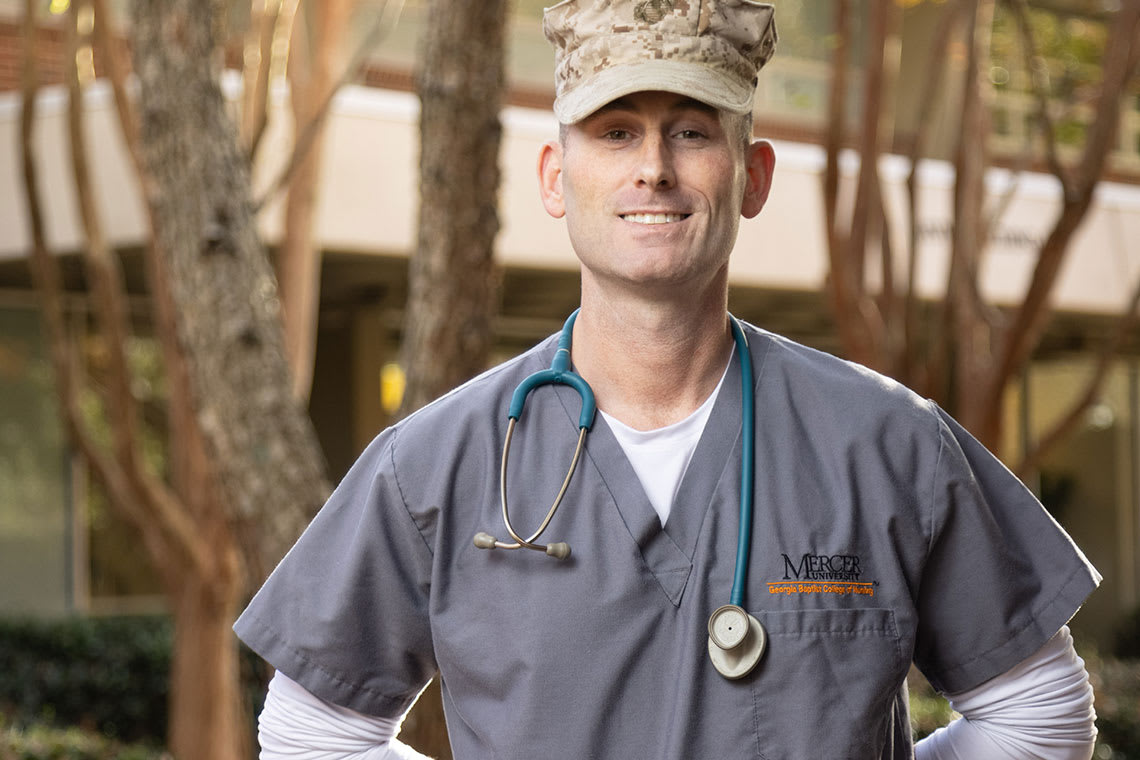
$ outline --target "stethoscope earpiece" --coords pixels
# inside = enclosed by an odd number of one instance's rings
[[[726,678],[735,680],[744,677],[756,667],[766,650],[767,637],[764,629],[757,619],[737,605],[729,604],[720,607],[711,614],[708,624],[708,652],[714,667]]]
[[[546,554],[557,559],[565,559],[569,557],[571,553],[571,550],[569,544],[565,542],[555,542],[547,545],[545,550]]]
[[[508,543],[499,541],[493,536],[485,532],[478,532],[473,539],[474,545],[478,548],[488,550],[498,548],[508,549],[529,548],[542,551],[549,556],[562,560],[568,558],[571,554],[571,548],[567,542],[554,542],[549,544],[517,543]]]
[[[489,534],[485,532],[480,532],[475,535],[473,540],[476,547],[482,549],[492,549],[496,548],[497,540]]]

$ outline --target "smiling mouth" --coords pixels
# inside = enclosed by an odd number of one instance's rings
[[[631,213],[619,215],[623,220],[634,223],[646,225],[665,224],[678,222],[688,218],[691,214],[671,213],[667,214],[661,213]]]

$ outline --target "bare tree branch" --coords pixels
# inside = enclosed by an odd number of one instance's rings
[[[958,0],[950,3],[943,12],[927,63],[928,78],[919,100],[919,108],[908,156],[909,170],[906,181],[908,226],[907,235],[907,272],[905,288],[904,366],[910,376],[919,373],[915,357],[919,354],[918,344],[919,340],[917,278],[919,263],[919,231],[918,214],[920,187],[918,180],[918,170],[925,151],[935,106],[943,92],[948,60],[947,51],[952,34],[959,25],[965,6],[964,0]],[[931,359],[922,365],[921,375],[915,384],[927,395],[934,395],[932,379],[941,375],[937,367],[946,365],[946,342],[936,333],[929,339]],[[939,299],[933,324],[936,332],[943,323],[942,315],[946,310],[945,299]]]
[[[24,12],[22,90],[20,143],[26,202],[32,247],[31,267],[41,299],[51,342],[53,363],[65,408],[71,408],[74,380],[60,294],[62,287],[58,263],[47,247],[34,145],[34,130],[39,86],[35,60],[35,48],[37,33],[35,21],[36,1],[26,0]]]
[[[167,413],[170,432],[167,439],[171,484],[176,493],[201,493],[208,478],[203,476],[200,434],[194,419],[193,400],[184,355],[178,342],[174,308],[171,301],[164,259],[157,247],[157,222],[150,204],[143,204],[144,212],[150,233],[146,238],[145,266],[156,325],[155,333],[162,347],[167,383]],[[95,11],[94,28],[96,43],[107,66],[107,76],[111,83],[120,127],[126,143],[136,179],[144,189],[144,196],[150,196],[146,186],[151,180],[143,170],[139,141],[139,120],[126,86],[130,63],[123,56],[124,48],[112,35],[107,0],[92,0]]]
[[[20,140],[27,208],[32,241],[31,269],[46,325],[58,398],[69,439],[107,492],[112,502],[131,523],[138,525],[144,521],[137,496],[121,467],[101,450],[84,421],[78,398],[77,377],[62,305],[62,279],[56,258],[47,246],[42,208],[39,197],[39,178],[34,149],[34,132],[38,87],[34,48],[37,34],[34,0],[28,0],[24,17],[24,57]],[[152,531],[143,539],[152,555],[160,556],[169,549],[162,537]]]
[[[826,231],[833,279],[843,270],[842,260],[836,255],[844,245],[846,236],[841,233],[838,220],[839,172],[839,157],[845,138],[846,114],[845,103],[848,75],[850,70],[849,55],[851,28],[850,0],[839,0],[836,4],[836,32],[833,36],[835,44],[832,56],[831,79],[829,90],[827,128],[825,138],[826,164],[823,182]],[[833,289],[844,287],[841,282],[833,284]]]
[[[1040,250],[1030,285],[1001,347],[996,377],[1011,377],[1028,359],[1050,318],[1049,297],[1070,248],[1069,244],[1091,205],[1096,184],[1105,164],[1119,125],[1121,102],[1126,92],[1126,84],[1135,67],[1140,50],[1140,2],[1125,3],[1109,24],[1109,36],[1104,57],[1102,85],[1094,111],[1095,117],[1087,132],[1084,151],[1072,181],[1065,189],[1061,212]],[[989,387],[986,403],[991,409],[1000,405],[1000,388]],[[1058,177],[1064,186],[1065,179]]]
[[[94,311],[103,336],[108,360],[108,418],[112,431],[117,459],[129,473],[141,466],[136,457],[138,438],[138,409],[131,391],[131,374],[125,352],[130,336],[125,298],[120,290],[122,275],[118,261],[107,248],[94,204],[83,129],[83,96],[77,60],[83,47],[90,53],[89,40],[80,37],[75,27],[78,17],[87,3],[80,0],[71,3],[70,48],[68,74],[68,126],[71,150],[71,165],[76,192],[79,214],[87,239],[83,253],[93,298]]]
[[[893,227],[890,214],[883,197],[878,164],[876,159],[872,189],[874,195],[873,204],[880,242],[880,269],[882,282],[878,308],[881,324],[878,332],[882,359],[879,365],[898,378],[905,372],[905,300],[899,297],[898,281],[899,277],[891,234]],[[901,12],[894,0],[889,0],[876,10],[873,20],[877,30],[871,42],[880,46],[881,70],[879,78],[877,118],[878,147],[876,155],[887,152],[893,144],[896,103],[896,89],[902,47],[899,32]]]
[[[71,162],[81,220],[87,237],[84,258],[93,296],[94,309],[101,331],[108,361],[108,420],[112,431],[117,465],[130,483],[133,496],[130,500],[132,504],[141,499],[146,505],[146,518],[135,523],[144,535],[156,526],[164,532],[171,545],[179,550],[198,569],[204,571],[210,563],[195,535],[194,527],[164,483],[147,470],[140,453],[138,404],[131,391],[131,372],[126,355],[130,334],[122,273],[117,259],[108,248],[94,202],[83,127],[83,85],[78,65],[80,49],[90,43],[89,39],[80,37],[74,25],[87,3],[82,0],[72,4],[71,50],[69,72],[68,124],[71,147]]]
[[[878,159],[882,151],[880,136],[883,123],[882,115],[886,83],[885,50],[893,0],[873,0],[869,22],[871,34],[867,44],[868,53],[863,68],[863,86],[862,111],[859,144],[860,164],[850,232],[847,241],[846,259],[851,262],[852,274],[860,291],[864,288],[866,253],[869,227],[873,212],[879,204],[880,180],[878,169]]]
[[[1038,120],[1045,134],[1047,163],[1058,171],[1062,171],[1058,158],[1054,126],[1048,104],[1048,89],[1034,72],[1044,71],[1044,61],[1038,54],[1029,17],[1027,0],[1004,0],[1010,5],[1020,32],[1019,36],[1026,68],[1030,72],[1031,84],[1037,98]],[[1020,177],[1035,159],[1034,136],[1031,130],[1025,137],[1023,149],[1011,169],[1012,181],[986,214],[982,240],[987,246],[996,234],[1004,217],[1017,193]]]
[[[129,69],[123,46],[114,39],[110,21],[110,11],[106,0],[92,0],[92,7],[94,11],[94,31],[95,41],[106,64],[106,74],[111,84],[122,133],[130,156],[136,168],[138,167],[138,122],[133,110],[133,105],[126,88],[126,81]]]
[[[1043,79],[1044,63],[1037,51],[1036,42],[1033,35],[1027,0],[1006,0],[1013,12],[1025,51],[1027,67],[1029,69],[1033,95],[1036,103],[1036,118],[1044,136],[1046,160],[1049,170],[1060,180],[1065,196],[1069,194],[1072,183],[1067,171],[1060,161],[1055,126],[1049,106],[1050,94],[1046,83]]]
[[[285,205],[283,236],[276,251],[275,262],[281,300],[286,352],[292,374],[293,396],[306,404],[311,391],[317,340],[321,271],[321,252],[315,240],[315,230],[321,164],[326,123],[318,118],[344,73],[338,54],[354,11],[359,4],[357,0],[325,0],[318,13],[310,13],[297,20],[289,56],[288,76],[293,123],[313,125],[308,151],[300,157],[289,183]]]
[[[370,52],[394,28],[402,9],[404,0],[384,0],[382,7],[364,40],[356,50],[339,78],[330,89],[311,120],[297,130],[293,150],[286,165],[270,184],[268,190],[254,202],[255,214],[271,202],[287,187],[298,167],[303,161],[320,132],[320,127],[327,116],[333,99],[342,87],[355,78]],[[394,4],[394,10],[389,14],[389,6]]]
[[[272,62],[274,33],[281,11],[281,0],[251,0],[250,27],[243,52],[243,109],[241,123],[241,137],[251,161],[256,154],[258,145],[267,125],[267,105]]]
[[[851,0],[840,0],[836,5],[836,46],[833,57],[832,78],[829,96],[828,129],[826,140],[827,163],[823,181],[830,273],[828,284],[842,345],[848,358],[868,364],[875,364],[875,353],[873,341],[874,324],[881,323],[862,287],[862,256],[855,262],[847,253],[854,249],[853,234],[842,231],[838,217],[839,175],[839,157],[845,138],[847,76],[850,70],[849,49],[852,21]]]
[[[1070,434],[1077,425],[1083,421],[1087,412],[1098,400],[1115,358],[1118,354],[1129,332],[1135,328],[1140,307],[1140,278],[1138,278],[1126,308],[1117,321],[1110,337],[1101,348],[1092,374],[1082,393],[1062,417],[1040,437],[1034,446],[1026,453],[1015,469],[1016,474],[1023,478],[1029,475],[1049,450]]]
[[[22,88],[20,141],[25,197],[32,248],[30,268],[39,297],[48,335],[57,392],[70,437],[80,447],[96,450],[82,420],[77,397],[76,376],[62,301],[62,278],[56,256],[49,250],[46,240],[34,138],[39,85],[35,49],[37,34],[35,0],[26,0],[24,14]]]
[[[984,416],[978,414],[971,395],[986,376],[989,345],[978,286],[985,170],[987,165],[986,137],[988,133],[988,117],[982,90],[981,71],[988,56],[989,30],[994,0],[974,0],[968,7],[966,66],[963,73],[961,116],[954,156],[955,181],[953,198],[954,220],[948,277],[946,289],[948,304],[946,330],[953,344],[956,385],[954,389],[953,410],[971,430],[977,431]]]

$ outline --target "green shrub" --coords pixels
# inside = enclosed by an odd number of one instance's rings
[[[951,721],[956,715],[951,709],[946,699],[937,693],[917,669],[912,668],[908,678],[909,704],[912,732],[915,741],[920,740]]]
[[[1140,659],[1140,607],[1137,607],[1122,619],[1116,631],[1114,653],[1118,657],[1124,659]]]
[[[9,726],[83,726],[118,741],[161,745],[167,737],[169,680],[173,638],[173,622],[165,615],[104,618],[71,618],[51,620],[0,619],[0,732],[6,715]],[[256,730],[254,718],[261,711],[268,673],[263,662],[244,645],[240,649],[241,682],[252,743]],[[79,757],[62,751],[52,757],[66,758]],[[27,760],[37,760],[43,755],[29,754]]]
[[[93,733],[74,728],[62,729],[39,726],[22,729],[13,727],[3,728],[3,719],[0,715],[0,760],[171,760],[170,756],[162,750],[141,744],[122,744]]]
[[[1140,760],[1140,661],[1103,659],[1085,656],[1096,697],[1097,726],[1099,731],[1097,752],[1093,756],[1098,760]]]
[[[1098,734],[1096,748],[1093,756],[1095,760],[1140,760],[1140,661],[1100,657],[1094,650],[1082,651],[1094,690]],[[913,733],[916,740],[923,738],[955,717],[945,699],[936,693],[917,671],[912,670],[909,680],[910,692],[910,708]]]
[[[41,722],[58,726],[89,726],[106,736],[123,741],[161,743],[166,735],[168,683],[173,628],[167,617],[118,617],[114,618],[70,618],[59,620],[0,620],[0,708],[15,725],[29,725]],[[65,753],[56,756],[63,758],[73,757]]]

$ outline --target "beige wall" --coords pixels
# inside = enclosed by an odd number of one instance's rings
[[[355,87],[346,87],[334,102],[319,200],[317,235],[325,249],[404,254],[413,246],[417,197],[417,101],[412,94]],[[823,156],[818,146],[777,142],[777,169],[769,207],[755,220],[743,222],[731,272],[736,283],[808,290],[821,288],[826,272],[820,188]],[[1074,252],[1057,288],[1058,307],[1078,312],[1113,313],[1123,305],[1140,266],[1140,186],[1104,183],[1089,218],[1077,234]],[[550,113],[514,107],[504,109],[503,179],[501,205],[503,228],[497,247],[503,264],[572,269],[576,265],[561,223],[548,217],[539,203],[535,181],[536,159],[540,143],[557,135]],[[1043,238],[1059,203],[1059,189],[1052,177],[1027,173],[1017,178],[995,170],[990,182],[994,200],[1016,181],[1015,190],[983,269],[984,290],[998,302],[1015,302],[1026,287],[1034,256],[1033,242]],[[109,239],[120,246],[139,243],[145,230],[137,184],[130,171],[115,122],[109,90],[99,82],[88,95],[88,133],[99,203]],[[35,140],[41,163],[50,244],[57,251],[74,250],[81,242],[69,173],[63,92],[48,88],[41,99]],[[924,239],[918,279],[925,295],[936,296],[945,277],[953,182],[947,165],[929,161],[921,174]],[[0,153],[0,260],[24,256],[29,244],[19,161],[15,150]],[[291,137],[286,118],[276,119],[260,152],[254,180],[264,189],[288,155]],[[896,250],[902,250],[905,162],[890,156],[882,164],[889,207],[894,211]],[[14,94],[0,95],[0,145],[18,145],[19,97]],[[279,203],[263,213],[262,226],[267,240],[273,241],[280,233]],[[853,177],[854,160],[845,161],[847,181]],[[228,90],[237,91],[236,77],[227,78]],[[282,116],[283,91],[276,112]]]

